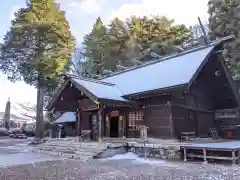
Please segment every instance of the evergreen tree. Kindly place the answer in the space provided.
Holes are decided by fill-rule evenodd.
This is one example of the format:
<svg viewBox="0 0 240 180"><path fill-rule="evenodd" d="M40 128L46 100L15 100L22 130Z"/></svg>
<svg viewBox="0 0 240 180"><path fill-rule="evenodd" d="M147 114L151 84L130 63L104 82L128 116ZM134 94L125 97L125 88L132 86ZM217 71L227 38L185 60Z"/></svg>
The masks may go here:
<svg viewBox="0 0 240 180"><path fill-rule="evenodd" d="M70 31L69 25L65 18L65 13L60 10L59 4L55 3L54 0L28 0L26 3L27 7L19 9L15 14L15 19L12 20L10 29L6 34L4 38L4 43L2 49L2 53L0 63L0 69L6 74L11 81L23 80L30 85L34 85L37 89L37 110L36 114L37 124L37 137L42 138L43 136L43 114L44 92L56 87L59 78L59 73L68 68L70 64L70 57L75 45L75 41Z"/></svg>
<svg viewBox="0 0 240 180"><path fill-rule="evenodd" d="M106 47L107 45L106 39L107 29L103 24L103 23L100 17L98 17L94 25L93 26L92 32L85 36L84 39L83 45L84 51L84 55L89 62L94 65L91 71L92 74L102 74L102 71L101 71L104 64L104 60L107 55Z"/></svg>
<svg viewBox="0 0 240 180"><path fill-rule="evenodd" d="M116 71L116 65L123 62L126 57L126 44L129 40L129 38L130 38L126 27L124 23L124 22L117 18L113 19L108 27L108 31L107 35L108 43L109 46L107 50L108 50L109 58L108 57L106 64L105 62L105 67L112 70L112 71Z"/></svg>
<svg viewBox="0 0 240 180"><path fill-rule="evenodd" d="M236 39L235 41L230 43L225 46L224 56L226 64L230 67L230 69L232 72L235 79L240 79L240 52L239 54L240 48L240 10L239 5L240 7L240 2L236 0L210 0L208 4L208 12L210 16L209 19L209 26L211 30L211 38L214 39L223 37L229 35L235 35Z"/></svg>
<svg viewBox="0 0 240 180"><path fill-rule="evenodd" d="M153 43L168 42L166 41L173 43L171 44L179 45L189 38L190 34L190 29L187 28L183 25L174 25L174 20L163 17L156 16L151 18L144 17L142 18L137 18L133 16L126 23L130 32L131 36L135 37L137 41L141 44L143 49L146 49L150 47Z"/></svg>
<svg viewBox="0 0 240 180"><path fill-rule="evenodd" d="M78 48L73 54L71 61L70 74L71 74L84 77L94 78L95 76L96 75L92 74L93 65L91 61L87 61L84 55L83 49L82 48Z"/></svg>
<svg viewBox="0 0 240 180"><path fill-rule="evenodd" d="M85 36L84 43L84 53L88 60L95 68L95 72L97 71L102 72L99 74L103 74L104 70L116 71L119 69L117 65L122 65L128 67L134 66L140 63L141 65L141 61L151 61L153 57L149 58L150 57L146 58L146 55L149 49L153 49L157 53L161 55L165 55L177 49L174 45L179 45L189 38L191 33L190 30L183 25L173 25L174 21L166 18L167 17L158 17L158 16L150 18L145 17L139 18L133 16L124 22L116 18L112 20L108 27L104 26L100 18L98 18L95 24L91 33ZM155 44L154 48L151 47Z"/></svg>

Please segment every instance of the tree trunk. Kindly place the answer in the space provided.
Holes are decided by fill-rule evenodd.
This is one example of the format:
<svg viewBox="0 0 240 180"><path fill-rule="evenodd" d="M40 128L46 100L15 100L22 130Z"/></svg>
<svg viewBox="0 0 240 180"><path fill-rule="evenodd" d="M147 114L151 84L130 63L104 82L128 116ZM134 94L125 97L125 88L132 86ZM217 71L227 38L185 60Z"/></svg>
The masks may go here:
<svg viewBox="0 0 240 180"><path fill-rule="evenodd" d="M44 137L44 129L43 122L44 124L43 119L43 108L44 96L44 92L43 87L39 86L38 85L37 92L37 101L36 118L36 138L40 139Z"/></svg>

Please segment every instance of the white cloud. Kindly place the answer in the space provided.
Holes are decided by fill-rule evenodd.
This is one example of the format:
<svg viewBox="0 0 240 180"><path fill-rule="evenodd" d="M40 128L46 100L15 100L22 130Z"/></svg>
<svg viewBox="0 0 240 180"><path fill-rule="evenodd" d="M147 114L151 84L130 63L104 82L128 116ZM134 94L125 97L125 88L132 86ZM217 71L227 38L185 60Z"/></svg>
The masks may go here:
<svg viewBox="0 0 240 180"><path fill-rule="evenodd" d="M101 10L101 8L103 4L103 0L85 0L81 3L80 7L81 9L88 13L93 13L100 12Z"/></svg>
<svg viewBox="0 0 240 180"><path fill-rule="evenodd" d="M155 0L142 0L141 3L137 4L125 4L120 7L117 11L113 11L110 18L118 17L123 20L127 18L132 15L135 15L141 17L143 16L162 15L166 16L170 18L174 18L176 23L189 25L197 23L197 17L199 16L204 22L207 18L207 6L208 0Z"/></svg>
<svg viewBox="0 0 240 180"><path fill-rule="evenodd" d="M68 7L67 8L63 7L63 8L68 10L68 12L72 12L76 13L76 12L80 13L84 13L88 14L97 13L101 11L102 6L104 2L104 0L73 0L69 2L70 1L64 0L59 0L57 1L61 3L59 4L65 4L63 5Z"/></svg>

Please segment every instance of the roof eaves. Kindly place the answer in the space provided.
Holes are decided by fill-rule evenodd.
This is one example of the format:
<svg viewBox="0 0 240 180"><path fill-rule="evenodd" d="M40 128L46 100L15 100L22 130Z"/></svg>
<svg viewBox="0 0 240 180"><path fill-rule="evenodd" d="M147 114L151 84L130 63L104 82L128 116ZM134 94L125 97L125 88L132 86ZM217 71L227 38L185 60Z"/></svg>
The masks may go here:
<svg viewBox="0 0 240 180"><path fill-rule="evenodd" d="M235 37L233 36L228 36L223 38L222 37L219 41L218 39L214 44L214 47L208 54L205 58L204 60L199 67L196 72L193 76L188 85L188 88L190 88L190 87L194 81L197 77L200 72L207 63L210 57L215 49L220 46L224 43L228 41L231 41L235 39Z"/></svg>
<svg viewBox="0 0 240 180"><path fill-rule="evenodd" d="M80 84L76 81L73 79L71 79L71 81L76 88L80 91L81 91L92 100L94 101L98 101L99 97L98 97L92 93L87 89Z"/></svg>
<svg viewBox="0 0 240 180"><path fill-rule="evenodd" d="M56 93L52 97L46 106L46 109L49 110L53 107L52 106L62 92L66 87L69 82L69 79L67 79L58 89Z"/></svg>
<svg viewBox="0 0 240 180"><path fill-rule="evenodd" d="M234 81L232 77L225 64L224 65L224 61L223 58L221 58L219 59L225 74L228 82L229 83L233 93L236 99L238 106L240 106L240 97L237 86L236 82Z"/></svg>
<svg viewBox="0 0 240 180"><path fill-rule="evenodd" d="M167 93L165 94L171 93L177 91L183 90L183 91L188 89L188 84L179 84L181 85L174 86L158 89L152 90L141 92L136 93L132 94L127 94L122 97L129 99L130 99L143 96L148 94L152 94L159 93L161 95Z"/></svg>

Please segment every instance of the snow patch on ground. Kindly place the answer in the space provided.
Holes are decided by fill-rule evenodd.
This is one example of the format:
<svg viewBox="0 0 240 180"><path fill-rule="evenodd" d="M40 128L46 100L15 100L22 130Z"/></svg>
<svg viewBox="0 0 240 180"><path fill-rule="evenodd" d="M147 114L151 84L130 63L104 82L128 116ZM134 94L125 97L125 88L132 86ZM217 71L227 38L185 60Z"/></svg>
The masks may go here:
<svg viewBox="0 0 240 180"><path fill-rule="evenodd" d="M173 165L173 164L164 160L157 160L145 158L141 158L137 155L133 153L129 152L128 153L115 155L112 157L106 158L101 160L130 160L133 162L131 163L147 164L153 166L157 166L159 165L164 166L162 165L167 166L165 165L170 166L176 166L177 168L177 165Z"/></svg>
<svg viewBox="0 0 240 180"><path fill-rule="evenodd" d="M29 153L16 153L18 154L0 155L1 162L0 160L0 167L3 167L15 165L29 164L34 163L46 161L58 160L59 159L63 159L65 158L61 158L49 156L41 154Z"/></svg>

